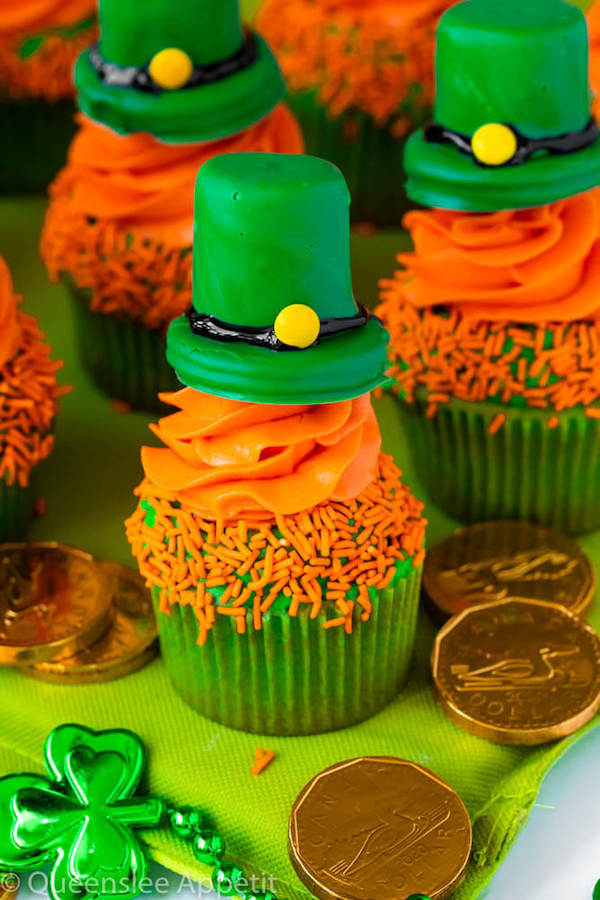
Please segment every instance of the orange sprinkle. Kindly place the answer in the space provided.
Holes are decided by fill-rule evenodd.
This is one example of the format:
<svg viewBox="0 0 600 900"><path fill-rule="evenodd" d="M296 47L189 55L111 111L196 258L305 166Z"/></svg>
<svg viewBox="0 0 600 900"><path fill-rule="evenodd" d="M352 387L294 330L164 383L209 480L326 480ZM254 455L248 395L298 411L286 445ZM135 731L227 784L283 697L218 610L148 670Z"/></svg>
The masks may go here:
<svg viewBox="0 0 600 900"><path fill-rule="evenodd" d="M259 775L272 763L276 755L274 750L265 750L261 747L255 751L255 760L249 772L253 775Z"/></svg>
<svg viewBox="0 0 600 900"><path fill-rule="evenodd" d="M425 528L421 504L401 482L401 474L390 457L380 454L377 477L362 494L346 505L331 501L308 511L259 523L245 521L241 532L239 522L209 521L193 510L182 508L179 501L160 492L145 479L136 491L140 504L127 522L127 535L140 568L149 585L163 588L161 609L166 611L174 603L192 604L201 625L201 640L214 625L217 616L233 616L240 634L250 625L256 630L262 629L262 617L278 598L284 597L289 616L298 615L302 604L310 605L310 618L323 617L324 628L342 626L350 633L356 621L368 621L372 606L366 585L379 589L389 584L396 571L396 561L419 559L421 565ZM236 555L250 554L251 563L244 562L245 573L223 564L231 544L240 548ZM193 535L194 552L181 558L168 546L175 539L176 547L187 546ZM328 557L315 557L315 549L326 544L330 552ZM264 539L261 551L249 551L256 536ZM327 620L328 610L333 605L345 615ZM154 511L154 526L145 525L149 507ZM299 553L303 541L310 551L305 558ZM238 542L242 532L248 537L246 548ZM192 601L187 596L194 585L198 585ZM281 534L286 534L286 546L281 546Z"/></svg>
<svg viewBox="0 0 600 900"><path fill-rule="evenodd" d="M380 124L388 123L394 137L403 138L412 123L406 113L414 107L421 116L433 101L433 65L435 30L439 16L455 0L438 0L425 5L406 2L386 16L388 5L384 3L335 3L310 0L268 0L261 7L257 16L257 25L275 51L287 82L293 91L317 91L322 104L326 105L331 116L336 117L346 111L360 111L372 117ZM357 139L356 121L348 116L345 121L344 137L348 141Z"/></svg>
<svg viewBox="0 0 600 900"><path fill-rule="evenodd" d="M132 410L131 404L124 400L113 398L109 400L110 407L113 411L120 414L129 414Z"/></svg>
<svg viewBox="0 0 600 900"><path fill-rule="evenodd" d="M509 322L483 322L438 308L417 309L404 298L400 270L395 279L383 280L381 284L382 302L376 311L392 335L390 354L392 363L390 373L394 379L396 392L408 403L423 399L427 417L435 417L439 406L453 397L469 402L493 399L508 405L515 398L523 398L530 408L562 410L578 406L587 408L600 401L600 316L578 323L578 327L568 327L563 323L547 323L516 326ZM489 429L494 434L504 423L496 417ZM532 349L539 352L529 359ZM513 342L511 349L506 350L509 341ZM488 339L494 334L493 346Z"/></svg>
<svg viewBox="0 0 600 900"><path fill-rule="evenodd" d="M246 617L246 609L243 607L228 607L219 605L215 607L218 614L229 616L236 617Z"/></svg>
<svg viewBox="0 0 600 900"><path fill-rule="evenodd" d="M19 52L22 41L28 34L17 39L12 36L0 39L0 82L5 92L13 99L40 97L52 102L63 99L74 98L73 67L78 55L97 38L97 26L91 25L72 37L63 37L57 34L46 34L39 48L33 53L25 58Z"/></svg>
<svg viewBox="0 0 600 900"><path fill-rule="evenodd" d="M52 188L54 195L47 213L46 222L42 235L40 249L51 279L56 282L64 271L68 271L70 276L78 286L91 291L90 308L106 314L121 313L124 309L131 318L141 321L151 330L165 330L169 322L184 311L191 301L191 253L182 253L182 244L172 241L151 239L128 228L116 231L112 224L102 221L91 224L83 213L73 213L68 194L60 194L61 184L60 175ZM109 260L119 260L119 267L109 265Z"/></svg>
<svg viewBox="0 0 600 900"><path fill-rule="evenodd" d="M24 487L28 484L31 471L36 465L48 456L53 447L52 424L58 409L58 398L68 392L68 388L58 386L56 382L56 372L63 364L50 360L50 350L33 317L19 312L18 317L21 334L21 345L15 356L0 368L0 477L9 485L16 483Z"/></svg>
<svg viewBox="0 0 600 900"><path fill-rule="evenodd" d="M502 428L506 421L506 415L502 413L498 413L494 418L490 425L488 430L491 435L495 434Z"/></svg>
<svg viewBox="0 0 600 900"><path fill-rule="evenodd" d="M256 631L260 631L262 628L262 615L261 604L259 596L255 595L253 606L253 626Z"/></svg>

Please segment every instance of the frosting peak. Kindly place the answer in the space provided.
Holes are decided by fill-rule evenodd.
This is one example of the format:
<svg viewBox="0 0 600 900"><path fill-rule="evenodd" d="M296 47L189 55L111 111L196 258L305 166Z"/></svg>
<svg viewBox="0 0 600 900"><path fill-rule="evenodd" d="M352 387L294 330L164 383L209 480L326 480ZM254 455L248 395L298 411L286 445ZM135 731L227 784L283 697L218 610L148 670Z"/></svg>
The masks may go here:
<svg viewBox="0 0 600 900"><path fill-rule="evenodd" d="M0 255L0 368L16 354L20 342L21 332L17 314L17 305L19 298L15 295L10 272L4 259Z"/></svg>
<svg viewBox="0 0 600 900"><path fill-rule="evenodd" d="M396 273L395 284L404 298L418 308L449 305L463 315L487 321L508 320L533 323L545 321L566 322L588 317L600 308L600 190L595 189L567 199L531 209L480 214L439 210L410 212L403 221L412 234L415 252L401 254L398 258L403 268Z"/></svg>
<svg viewBox="0 0 600 900"><path fill-rule="evenodd" d="M231 519L243 514L259 519L296 513L328 500L350 500L359 495L375 477L381 440L369 394L354 400L320 405L265 406L221 398L186 388L174 394L162 395L165 401L179 408L178 412L162 419L152 429L165 444L167 448L142 448L142 461L146 476L154 485L187 507L216 518Z"/></svg>

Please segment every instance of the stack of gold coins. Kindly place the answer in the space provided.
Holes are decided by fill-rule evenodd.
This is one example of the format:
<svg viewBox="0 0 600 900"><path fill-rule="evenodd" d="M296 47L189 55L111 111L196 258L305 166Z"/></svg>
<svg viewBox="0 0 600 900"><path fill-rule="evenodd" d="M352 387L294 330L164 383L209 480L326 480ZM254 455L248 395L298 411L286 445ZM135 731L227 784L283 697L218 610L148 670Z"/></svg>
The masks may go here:
<svg viewBox="0 0 600 900"><path fill-rule="evenodd" d="M504 744L535 745L565 737L580 728L600 710L600 637L579 618L592 601L596 585L595 573L588 557L576 544L559 533L522 522L486 522L459 531L430 551L424 573L424 592L435 617L448 620L437 635L432 654L432 672L438 702L444 712L460 727L482 738Z"/></svg>
<svg viewBox="0 0 600 900"><path fill-rule="evenodd" d="M0 664L17 666L25 673L33 677L62 684L75 684L107 681L134 672L154 657L157 651L157 635L150 596L138 574L124 566L99 561L88 553L53 542L0 544Z"/></svg>

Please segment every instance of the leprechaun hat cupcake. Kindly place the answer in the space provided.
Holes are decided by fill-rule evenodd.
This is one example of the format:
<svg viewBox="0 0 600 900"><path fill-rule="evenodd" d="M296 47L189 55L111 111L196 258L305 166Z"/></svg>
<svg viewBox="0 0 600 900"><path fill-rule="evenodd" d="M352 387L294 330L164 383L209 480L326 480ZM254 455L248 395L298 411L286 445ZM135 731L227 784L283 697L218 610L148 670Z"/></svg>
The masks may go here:
<svg viewBox="0 0 600 900"><path fill-rule="evenodd" d="M10 273L4 260L0 255L0 542L21 539L33 518L39 487L37 481L38 466L51 452L53 445L53 422L58 410L58 398L65 391L57 386L56 373L62 364L50 360L50 349L39 330L36 320L18 309L20 297L15 294Z"/></svg>
<svg viewBox="0 0 600 900"><path fill-rule="evenodd" d="M69 144L75 133L74 104L75 93L72 71L76 58L94 39L96 34L95 0L2 0L0 9L0 192L43 192L64 162Z"/></svg>
<svg viewBox="0 0 600 900"><path fill-rule="evenodd" d="M407 205L402 164L402 152L407 134L430 118L433 99L433 66L435 29L440 16L455 0L282 0L264 0L256 17L257 27L275 50L289 89L289 102L301 124L309 153L331 160L341 169L348 183L352 195L351 216L356 221L367 221L382 225L397 224Z"/></svg>
<svg viewBox="0 0 600 900"><path fill-rule="evenodd" d="M600 337L600 189L600 140L590 109L586 25L582 12L561 0L495 4L479 0L469 0L446 13L439 28L435 124L410 139L407 151L408 189L414 199L438 208L408 213L404 221L413 238L414 252L400 255L396 277L382 282L382 303L378 311L391 333L392 370L402 418L421 478L432 499L456 518L467 521L501 518L530 519L574 534L600 527L600 384L598 380Z"/></svg>
<svg viewBox="0 0 600 900"><path fill-rule="evenodd" d="M162 399L179 409L153 428L166 447L143 449L144 480L137 489L138 507L127 523L128 539L154 597L163 657L175 690L199 713L230 726L259 733L304 734L340 728L372 715L398 693L410 668L418 603L425 523L420 502L409 492L391 458L380 452L380 435L368 392L385 379L387 334L377 319L355 304L349 266L348 191L341 173L332 164L307 156L251 154L222 156L206 163L199 172L196 193L193 305L168 329L168 356L185 388Z"/></svg>
<svg viewBox="0 0 600 900"><path fill-rule="evenodd" d="M285 88L275 60L263 39L242 29L237 0L180 0L175 19L169 0L157 0L143 14L137 0L100 0L100 42L81 55L75 73L81 110L79 130L70 148L68 163L50 189L50 202L40 248L51 278L67 282L74 299L82 364L103 392L136 408L160 409L157 393L178 384L165 361L165 335L169 322L183 312L191 302L191 256L194 180L199 167L215 155L234 152L303 152L303 140L294 117L281 101Z"/></svg>

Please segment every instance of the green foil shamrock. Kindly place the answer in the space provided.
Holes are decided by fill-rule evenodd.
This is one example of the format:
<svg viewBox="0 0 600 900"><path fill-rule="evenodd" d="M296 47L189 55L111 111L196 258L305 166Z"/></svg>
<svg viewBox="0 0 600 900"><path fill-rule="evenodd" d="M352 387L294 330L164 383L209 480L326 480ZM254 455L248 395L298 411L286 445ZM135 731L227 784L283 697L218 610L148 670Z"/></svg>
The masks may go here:
<svg viewBox="0 0 600 900"><path fill-rule="evenodd" d="M144 745L134 733L123 730L93 731L82 726L65 724L50 733L44 748L44 760L48 775L22 774L0 778L0 867L5 871L20 871L52 864L49 891L52 900L88 900L107 897L129 900L138 894L140 882L147 874L149 863L132 829L157 826L167 811L164 801L151 796L135 797L146 762Z"/></svg>

